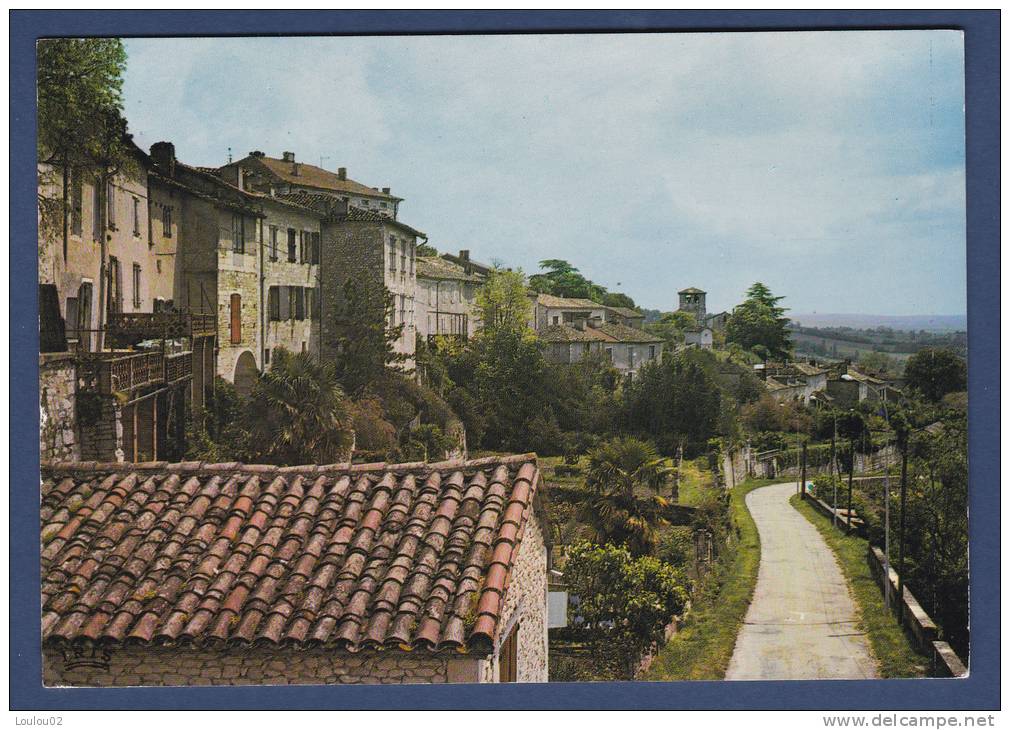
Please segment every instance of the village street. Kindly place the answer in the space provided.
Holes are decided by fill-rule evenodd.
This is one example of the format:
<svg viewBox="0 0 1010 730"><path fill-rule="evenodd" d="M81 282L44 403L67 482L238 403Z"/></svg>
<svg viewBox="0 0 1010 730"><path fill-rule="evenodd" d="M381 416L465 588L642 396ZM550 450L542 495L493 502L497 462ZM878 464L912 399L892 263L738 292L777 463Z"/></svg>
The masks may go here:
<svg viewBox="0 0 1010 730"><path fill-rule="evenodd" d="M747 495L746 502L760 534L761 553L758 581L726 675L726 679L869 679L878 676L867 636L857 628L855 606L835 557L815 527L789 504L789 499L796 491L796 483L783 483L756 489Z"/></svg>

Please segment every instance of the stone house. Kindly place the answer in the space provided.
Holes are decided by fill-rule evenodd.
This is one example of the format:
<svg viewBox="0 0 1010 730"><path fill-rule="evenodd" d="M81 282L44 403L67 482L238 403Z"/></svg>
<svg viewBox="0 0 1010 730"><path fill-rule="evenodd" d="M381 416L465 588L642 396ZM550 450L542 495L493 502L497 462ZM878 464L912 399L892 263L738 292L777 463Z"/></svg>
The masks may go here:
<svg viewBox="0 0 1010 730"><path fill-rule="evenodd" d="M41 624L44 684L51 686L325 684L547 681L548 532L543 511L544 489L534 454L454 462L277 467L193 462L126 464L44 464L41 500Z"/></svg>
<svg viewBox="0 0 1010 730"><path fill-rule="evenodd" d="M645 363L662 358L663 340L647 332L619 324L602 322L597 319L579 319L572 325L551 325L539 332L538 336L546 344L545 357L550 361L572 365L600 352L622 375L633 376Z"/></svg>
<svg viewBox="0 0 1010 730"><path fill-rule="evenodd" d="M349 206L373 212L384 217L397 218L399 206L403 199L392 195L389 188L373 188L348 178L346 168L341 167L335 172L298 161L294 152L285 151L280 158L272 158L259 151L254 151L244 158L221 167L220 172L223 178L236 184L240 176L244 178L244 188L273 196L287 195L302 192L312 195L325 195L340 200Z"/></svg>
<svg viewBox="0 0 1010 730"><path fill-rule="evenodd" d="M40 228L40 320L43 350L63 350L62 354L43 355L40 359L40 447L44 457L114 460L178 457L183 450L185 421L194 399L201 399L206 371L213 371L214 335L212 322L173 309L172 292L177 272L174 262L174 244L178 237L177 223L161 209L163 192L153 180L153 160L126 138L129 161L113 174L100 174L92 170L68 170L65 187L61 175L57 189L45 191L66 203L59 230Z"/></svg>
<svg viewBox="0 0 1010 730"><path fill-rule="evenodd" d="M770 363L755 371L765 378L766 386L773 397L779 402L792 401L800 401L809 406L815 394L826 391L828 376L828 370L811 363L802 362Z"/></svg>
<svg viewBox="0 0 1010 730"><path fill-rule="evenodd" d="M294 153L286 151L279 160L257 151L238 161L221 167L217 171L221 178L267 205L267 201L278 200L312 214L316 227L307 229L313 251L318 251L314 271L318 285L313 293L313 307L320 321L307 328L310 335L305 344L311 350L313 340L324 357L327 351L327 336L336 326L335 304L346 281L367 279L385 286L395 299L389 326L402 326L401 334L394 346L395 351L407 357L406 368L412 368L417 334L416 309L416 250L418 238L426 240L425 235L398 220L399 206L403 199L392 195L389 188L371 188L348 178L345 167L335 172L296 161Z"/></svg>
<svg viewBox="0 0 1010 730"><path fill-rule="evenodd" d="M826 391L838 407L849 408L868 400L872 402L887 400L889 396L893 399L894 395L893 391L884 380L865 374L851 367L846 362L840 366L832 368L826 376Z"/></svg>
<svg viewBox="0 0 1010 730"><path fill-rule="evenodd" d="M550 327L561 326L572 326L579 320L596 320L602 322L607 320L608 308L601 304L585 299L560 297L543 293L531 293L529 297L531 302L530 315L530 323L532 328L539 333Z"/></svg>
<svg viewBox="0 0 1010 730"><path fill-rule="evenodd" d="M437 336L448 336L467 340L479 329L479 313L477 307L477 291L486 278L475 273L468 273L464 267L441 257L417 257L416 268L417 291L416 300L416 319L418 335L425 339Z"/></svg>
<svg viewBox="0 0 1010 730"><path fill-rule="evenodd" d="M712 349L713 345L713 332L711 328L703 326L696 326L685 328L684 335L684 343L687 345L693 345L703 349Z"/></svg>
<svg viewBox="0 0 1010 730"><path fill-rule="evenodd" d="M215 317L217 339L217 374L234 383L241 393L249 392L257 374L262 368L261 283L261 254L264 212L257 198L226 182L214 170L186 165L175 157L174 145L168 142L152 144L151 155L157 182L176 191L180 210L174 214L179 221L179 234L176 251L175 303L188 311Z"/></svg>
<svg viewBox="0 0 1010 730"><path fill-rule="evenodd" d="M645 315L639 311L624 307L607 307L609 315L607 321L613 321L613 322L637 329L644 329Z"/></svg>

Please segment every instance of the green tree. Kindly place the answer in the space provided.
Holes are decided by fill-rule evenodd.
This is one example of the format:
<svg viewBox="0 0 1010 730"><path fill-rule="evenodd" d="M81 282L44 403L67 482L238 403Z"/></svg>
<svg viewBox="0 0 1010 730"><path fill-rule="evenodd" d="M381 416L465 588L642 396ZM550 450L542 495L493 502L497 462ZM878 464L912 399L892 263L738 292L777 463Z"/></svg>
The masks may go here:
<svg viewBox="0 0 1010 730"><path fill-rule="evenodd" d="M858 364L863 370L882 375L894 375L900 373L900 363L897 359L882 352L872 351L863 351L859 357Z"/></svg>
<svg viewBox="0 0 1010 730"><path fill-rule="evenodd" d="M248 460L284 465L323 464L347 461L352 442L351 415L331 362L318 362L308 353L291 354L282 348L274 350L271 369L258 377L245 407L243 419L247 436Z"/></svg>
<svg viewBox="0 0 1010 730"><path fill-rule="evenodd" d="M126 124L122 116L122 86L127 54L119 38L58 38L40 40L37 45L37 158L44 166L40 171L39 202L42 228L51 232L58 231L66 222L68 180L73 171L107 177L119 169L129 166Z"/></svg>
<svg viewBox="0 0 1010 730"><path fill-rule="evenodd" d="M716 434L721 410L722 393L713 376L714 360L709 352L685 352L646 363L624 391L624 421L632 432L646 435L655 440L669 454L676 445L685 443L703 445Z"/></svg>
<svg viewBox="0 0 1010 730"><path fill-rule="evenodd" d="M663 338L667 344L673 346L683 343L686 329L696 325L695 316L689 312L677 310L678 311L662 313L658 321L647 324L644 328L649 332Z"/></svg>
<svg viewBox="0 0 1010 730"><path fill-rule="evenodd" d="M601 303L607 306L616 307L622 307L635 310L637 309L634 301L629 295L618 292L608 292L603 295Z"/></svg>
<svg viewBox="0 0 1010 730"><path fill-rule="evenodd" d="M590 281L581 274L578 269L565 260L553 259L548 259L539 262L540 267L545 273L536 274L530 277L529 286L534 291L564 297L589 299L598 302L602 302L606 292L605 288Z"/></svg>
<svg viewBox="0 0 1010 730"><path fill-rule="evenodd" d="M652 554L656 544L658 527L668 524L665 515L669 503L658 493L673 471L651 444L629 436L617 437L589 452L586 486L593 495L582 507L582 520L594 529L598 543L613 543L625 546L634 556Z"/></svg>
<svg viewBox="0 0 1010 730"><path fill-rule="evenodd" d="M663 640L665 626L685 609L688 597L687 581L682 571L654 557L634 558L627 549L611 545L598 546L581 541L568 549L564 569L565 580L573 594L579 596L580 628L584 629L599 674L619 679L633 679L638 664L644 654Z"/></svg>
<svg viewBox="0 0 1010 730"><path fill-rule="evenodd" d="M937 403L947 394L967 390L967 368L964 360L948 349L925 348L910 357L905 367L905 379L908 386L913 389L930 402Z"/></svg>
<svg viewBox="0 0 1010 730"><path fill-rule="evenodd" d="M735 342L745 349L752 351L765 359L788 359L793 351L788 329L789 319L783 315L787 310L778 304L784 297L773 296L768 287L758 281L748 289L745 301L734 309L727 323L726 334L727 342Z"/></svg>
<svg viewBox="0 0 1010 730"><path fill-rule="evenodd" d="M530 303L527 297L523 273L519 271L493 269L485 282L478 290L476 299L482 325L482 331L497 332L501 330L523 333L529 329Z"/></svg>
<svg viewBox="0 0 1010 730"><path fill-rule="evenodd" d="M391 326L395 313L395 299L382 283L366 277L348 277L339 289L334 305L335 315L332 331L324 333L330 349L335 353L332 360L337 378L347 392L356 396L362 394L369 386L386 377L389 368L395 369L408 358L394 350L394 346L403 334L403 323Z"/></svg>

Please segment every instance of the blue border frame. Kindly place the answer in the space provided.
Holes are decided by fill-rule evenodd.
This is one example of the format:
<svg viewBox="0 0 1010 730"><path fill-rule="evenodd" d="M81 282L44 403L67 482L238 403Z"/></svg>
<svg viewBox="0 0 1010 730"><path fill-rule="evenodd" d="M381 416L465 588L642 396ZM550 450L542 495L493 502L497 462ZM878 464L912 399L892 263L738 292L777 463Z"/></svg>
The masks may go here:
<svg viewBox="0 0 1010 730"><path fill-rule="evenodd" d="M10 709L17 709L476 709L999 709L1000 584L999 239L999 73L1000 11L396 11L10 11L11 239L10 264L11 439L10 542ZM400 34L840 29L881 29L952 28L965 31L967 167L967 242L970 406L971 676L963 680L936 680L551 684L547 685L448 686L47 689L42 687L39 626L38 439L38 343L37 276L36 239L34 42L38 37L67 35L146 36L179 35Z"/></svg>

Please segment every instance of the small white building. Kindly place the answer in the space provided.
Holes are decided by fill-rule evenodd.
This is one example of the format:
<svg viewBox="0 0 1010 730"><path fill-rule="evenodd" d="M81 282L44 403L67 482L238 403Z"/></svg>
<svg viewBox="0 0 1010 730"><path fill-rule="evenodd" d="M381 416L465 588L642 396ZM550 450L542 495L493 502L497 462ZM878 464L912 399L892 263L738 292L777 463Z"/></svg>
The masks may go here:
<svg viewBox="0 0 1010 730"><path fill-rule="evenodd" d="M415 315L418 335L426 339L438 336L445 336L467 339L473 336L479 326L479 315L477 307L477 291L484 281L484 277L476 273L467 272L466 268L442 257L417 257L416 271L417 289Z"/></svg>
<svg viewBox="0 0 1010 730"><path fill-rule="evenodd" d="M703 349L711 350L713 347L713 331L708 327L696 327L686 329L684 335L684 341L686 345L695 345Z"/></svg>

